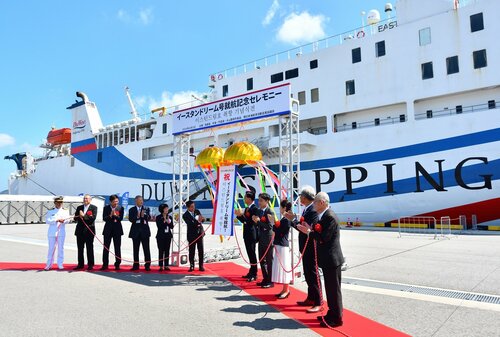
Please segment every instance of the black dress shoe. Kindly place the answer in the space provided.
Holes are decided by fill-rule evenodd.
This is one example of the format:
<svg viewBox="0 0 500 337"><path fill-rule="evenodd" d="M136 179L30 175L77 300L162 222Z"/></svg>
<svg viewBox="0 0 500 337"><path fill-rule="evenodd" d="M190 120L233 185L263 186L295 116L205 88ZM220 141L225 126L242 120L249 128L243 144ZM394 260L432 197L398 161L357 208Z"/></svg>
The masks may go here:
<svg viewBox="0 0 500 337"><path fill-rule="evenodd" d="M320 326L323 327L332 327L330 328L338 327L343 325L343 321L334 321L326 319L320 321Z"/></svg>
<svg viewBox="0 0 500 337"><path fill-rule="evenodd" d="M300 306L312 306L314 305L314 301L307 299L304 301L299 301L296 303Z"/></svg>
<svg viewBox="0 0 500 337"><path fill-rule="evenodd" d="M160 272L163 271L163 267L160 266L159 269Z"/></svg>
<svg viewBox="0 0 500 337"><path fill-rule="evenodd" d="M260 287L267 289L267 288L271 288L274 287L274 283L268 283L264 284Z"/></svg>
<svg viewBox="0 0 500 337"><path fill-rule="evenodd" d="M250 277L250 274L245 274L247 275L244 275L241 277L246 279Z"/></svg>
<svg viewBox="0 0 500 337"><path fill-rule="evenodd" d="M74 270L81 270L85 267L83 266L77 266L72 269Z"/></svg>
<svg viewBox="0 0 500 337"><path fill-rule="evenodd" d="M93 270L93 266L88 266L87 269L89 271Z"/></svg>
<svg viewBox="0 0 500 337"><path fill-rule="evenodd" d="M256 285L258 286L262 286L267 283L263 281L260 282L257 282Z"/></svg>
<svg viewBox="0 0 500 337"><path fill-rule="evenodd" d="M205 270L205 269L202 265L200 268L199 266L199 271L204 272Z"/></svg>
<svg viewBox="0 0 500 337"><path fill-rule="evenodd" d="M190 266L189 270L187 271L189 272L193 272L194 270L194 266Z"/></svg>
<svg viewBox="0 0 500 337"><path fill-rule="evenodd" d="M145 270L148 271L150 271L150 269L151 271L150 266L145 266Z"/></svg>
<svg viewBox="0 0 500 337"><path fill-rule="evenodd" d="M171 269L167 266L163 268L165 269L163 270L167 271L170 271Z"/></svg>
<svg viewBox="0 0 500 337"><path fill-rule="evenodd" d="M138 266L134 266L129 270L134 271L140 270L139 269L139 267Z"/></svg>
<svg viewBox="0 0 500 337"><path fill-rule="evenodd" d="M108 266L102 265L104 266L101 266L100 270L103 271L108 270Z"/></svg>
<svg viewBox="0 0 500 337"><path fill-rule="evenodd" d="M120 266L119 265L115 265L114 269L115 267L115 270L120 270Z"/></svg>
<svg viewBox="0 0 500 337"><path fill-rule="evenodd" d="M247 282L251 282L256 281L256 277L255 276L251 276L247 278Z"/></svg>

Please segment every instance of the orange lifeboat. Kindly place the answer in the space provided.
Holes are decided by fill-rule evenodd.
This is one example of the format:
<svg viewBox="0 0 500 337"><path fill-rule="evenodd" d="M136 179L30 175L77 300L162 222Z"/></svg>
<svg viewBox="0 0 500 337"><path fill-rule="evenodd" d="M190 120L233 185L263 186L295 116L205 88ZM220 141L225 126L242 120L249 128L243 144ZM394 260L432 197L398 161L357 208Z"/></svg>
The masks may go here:
<svg viewBox="0 0 500 337"><path fill-rule="evenodd" d="M47 138L47 143L48 143L54 146L58 145L67 144L71 142L71 130L70 128L66 128L56 129L54 128L48 133Z"/></svg>

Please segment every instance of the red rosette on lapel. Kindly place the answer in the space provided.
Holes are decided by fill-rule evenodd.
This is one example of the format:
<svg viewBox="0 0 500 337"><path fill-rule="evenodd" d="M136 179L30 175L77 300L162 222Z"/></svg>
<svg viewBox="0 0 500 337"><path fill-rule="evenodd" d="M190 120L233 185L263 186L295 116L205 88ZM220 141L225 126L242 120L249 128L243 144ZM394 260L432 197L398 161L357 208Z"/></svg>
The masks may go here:
<svg viewBox="0 0 500 337"><path fill-rule="evenodd" d="M322 232L322 228L321 224L318 223L314 225L314 231L320 233Z"/></svg>
<svg viewBox="0 0 500 337"><path fill-rule="evenodd" d="M303 216L301 216L300 219L300 223L304 222L305 220Z"/></svg>
<svg viewBox="0 0 500 337"><path fill-rule="evenodd" d="M115 216L119 216L121 214L117 211L115 211L114 214Z"/></svg>
<svg viewBox="0 0 500 337"><path fill-rule="evenodd" d="M245 215L248 219L250 217L250 213L248 210L245 214Z"/></svg>
<svg viewBox="0 0 500 337"><path fill-rule="evenodd" d="M262 216L260 220L262 221L260 222L266 223L267 222L267 218L264 216Z"/></svg>
<svg viewBox="0 0 500 337"><path fill-rule="evenodd" d="M86 214L86 215L91 216L92 216L92 211L88 210Z"/></svg>
<svg viewBox="0 0 500 337"><path fill-rule="evenodd" d="M281 223L280 224L280 220L276 220L275 222L275 226L278 228L279 228Z"/></svg>

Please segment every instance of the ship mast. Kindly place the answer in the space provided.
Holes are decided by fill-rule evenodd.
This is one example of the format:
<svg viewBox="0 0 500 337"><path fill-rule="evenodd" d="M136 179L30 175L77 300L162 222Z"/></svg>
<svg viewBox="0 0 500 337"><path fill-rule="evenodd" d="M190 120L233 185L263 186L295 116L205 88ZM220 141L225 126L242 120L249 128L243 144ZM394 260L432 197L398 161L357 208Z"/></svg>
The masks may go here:
<svg viewBox="0 0 500 337"><path fill-rule="evenodd" d="M129 105L130 105L131 111L130 113L132 114L134 120L137 120L138 118L137 110L136 109L130 95L129 88L127 85L125 88L125 93L127 97Z"/></svg>

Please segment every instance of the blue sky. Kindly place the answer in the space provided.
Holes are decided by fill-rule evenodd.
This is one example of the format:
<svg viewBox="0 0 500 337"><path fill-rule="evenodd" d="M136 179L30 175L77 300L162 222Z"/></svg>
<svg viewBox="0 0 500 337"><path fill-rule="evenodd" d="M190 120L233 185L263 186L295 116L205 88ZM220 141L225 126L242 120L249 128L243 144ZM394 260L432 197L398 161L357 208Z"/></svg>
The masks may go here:
<svg viewBox="0 0 500 337"><path fill-rule="evenodd" d="M150 106L165 104L169 106L186 101L192 93L207 92L208 76L215 72L301 44L346 31L361 26L361 12L375 8L383 12L384 0L256 0L172 1L71 1L0 1L0 113L2 120L0 124L0 191L6 189L8 175L15 169L14 162L3 160L4 155L26 151L40 153L37 147L43 141L51 127L70 127L71 116L65 108L75 101L75 91L83 91L97 104L104 123L108 124L127 119L129 110L123 88L128 85L140 112L147 112Z"/></svg>

